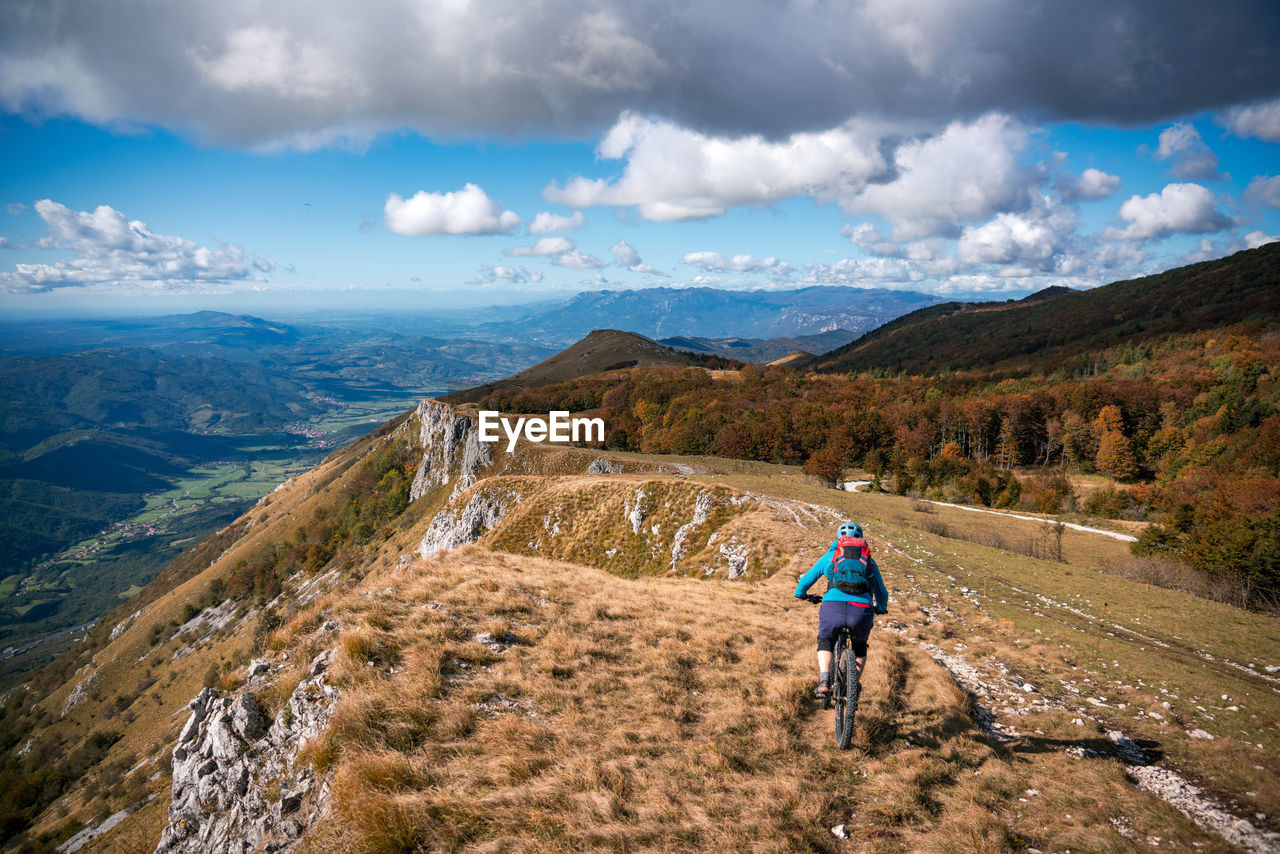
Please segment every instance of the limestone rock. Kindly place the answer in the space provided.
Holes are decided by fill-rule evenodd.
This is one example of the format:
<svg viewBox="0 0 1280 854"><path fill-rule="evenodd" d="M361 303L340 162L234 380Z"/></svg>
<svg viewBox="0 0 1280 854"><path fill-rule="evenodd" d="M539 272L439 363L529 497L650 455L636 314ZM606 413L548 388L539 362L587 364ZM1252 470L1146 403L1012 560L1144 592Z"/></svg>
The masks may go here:
<svg viewBox="0 0 1280 854"><path fill-rule="evenodd" d="M156 852L207 852L292 851L306 831L327 809L328 779L317 780L308 764L296 762L300 748L323 731L339 692L324 679L332 656L332 651L319 654L309 669L310 676L297 686L282 712L271 722L251 692L229 697L210 687L203 690L190 702L191 715L180 734L173 753L173 777L169 821L162 834ZM273 804L267 801L272 784L278 784L279 800Z"/></svg>
<svg viewBox="0 0 1280 854"><path fill-rule="evenodd" d="M442 551L447 551L477 540L488 530L497 525L505 516L509 509L521 500L518 492L490 485L477 488L465 506L459 511L454 506L447 507L435 516L419 547L419 553L425 560Z"/></svg>
<svg viewBox="0 0 1280 854"><path fill-rule="evenodd" d="M413 415L400 429L410 434L420 448L423 455L410 490L410 501L416 500L433 488L456 478L454 495L474 484L479 470L491 462L490 444L479 442L476 427L469 417L460 415L451 407L429 400L423 400L417 406ZM413 435L414 426L418 431Z"/></svg>

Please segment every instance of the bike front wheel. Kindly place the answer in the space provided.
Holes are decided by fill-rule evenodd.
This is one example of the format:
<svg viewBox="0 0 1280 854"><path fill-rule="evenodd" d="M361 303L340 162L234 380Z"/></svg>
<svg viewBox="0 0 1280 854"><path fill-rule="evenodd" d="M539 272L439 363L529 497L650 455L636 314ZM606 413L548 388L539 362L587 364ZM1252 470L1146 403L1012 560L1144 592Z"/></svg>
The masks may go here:
<svg viewBox="0 0 1280 854"><path fill-rule="evenodd" d="M832 686L835 697L835 736L838 749L843 750L849 748L854 732L856 711L860 692L859 676L853 651L848 645L844 645L837 651L838 655L837 674Z"/></svg>

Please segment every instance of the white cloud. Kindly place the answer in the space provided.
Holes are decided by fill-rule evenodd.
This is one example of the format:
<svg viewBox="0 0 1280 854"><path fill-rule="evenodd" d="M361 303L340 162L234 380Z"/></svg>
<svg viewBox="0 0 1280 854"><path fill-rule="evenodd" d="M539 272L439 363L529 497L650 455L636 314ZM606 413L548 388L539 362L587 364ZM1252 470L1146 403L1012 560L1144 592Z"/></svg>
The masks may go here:
<svg viewBox="0 0 1280 854"><path fill-rule="evenodd" d="M895 240L911 240L950 232L962 224L984 220L995 213L1027 205L1028 191L1042 180L1042 173L1021 167L1018 157L1027 144L1028 134L1021 124L1006 115L989 114L969 123L953 123L937 136L901 143L893 155L897 173L892 181L872 184L857 194L840 201L850 213L879 216L891 224Z"/></svg>
<svg viewBox="0 0 1280 854"><path fill-rule="evenodd" d="M626 267L632 267L641 263L641 258L636 248L624 240L620 240L610 247L610 251L618 265Z"/></svg>
<svg viewBox="0 0 1280 854"><path fill-rule="evenodd" d="M891 284L903 285L922 281L925 275L916 265L905 259L891 258L850 259L846 258L829 265L819 264L806 265L804 274L796 284L864 286L868 284L884 285Z"/></svg>
<svg viewBox="0 0 1280 854"><path fill-rule="evenodd" d="M960 264L992 264L1015 265L1027 269L1050 271L1054 269L1055 259L1063 255L1073 238L1078 222L1074 212L1041 196L1031 210L1020 213L1001 213L991 220L979 226L966 228L956 244L955 257Z"/></svg>
<svg viewBox="0 0 1280 854"><path fill-rule="evenodd" d="M5 206L7 214L14 215L18 215L24 212L28 209L27 205L20 203L9 203Z"/></svg>
<svg viewBox="0 0 1280 854"><path fill-rule="evenodd" d="M1254 137L1273 142L1280 142L1280 99L1248 106L1231 109L1218 117L1218 122L1240 137Z"/></svg>
<svg viewBox="0 0 1280 854"><path fill-rule="evenodd" d="M1080 272L1104 278L1117 276L1127 278L1140 273L1141 267L1147 260L1147 254L1136 241L1116 241L1114 242L1093 242ZM1101 284L1102 280L1095 278L1094 284Z"/></svg>
<svg viewBox="0 0 1280 854"><path fill-rule="evenodd" d="M1247 234L1243 238L1246 248L1251 249L1255 249L1263 245L1275 242L1280 239L1280 237L1269 235L1259 230L1256 230Z"/></svg>
<svg viewBox="0 0 1280 854"><path fill-rule="evenodd" d="M709 272L733 272L748 273L771 272L782 273L791 269L789 265L775 257L757 258L749 254L740 254L729 257L715 251L701 251L686 254L681 258L681 262Z"/></svg>
<svg viewBox="0 0 1280 854"><path fill-rule="evenodd" d="M539 283L543 280L543 274L539 271L530 271L525 268L500 265L481 265L478 269L476 278L472 280L471 284L485 285L499 283L510 284Z"/></svg>
<svg viewBox="0 0 1280 854"><path fill-rule="evenodd" d="M1218 231L1230 225L1230 221L1219 211L1213 193L1203 186L1192 183L1171 183L1160 192L1142 196L1134 195L1121 206L1118 217L1130 224L1123 230L1108 229L1103 236L1108 239L1150 240L1176 232L1203 233Z"/></svg>
<svg viewBox="0 0 1280 854"><path fill-rule="evenodd" d="M1119 176L1109 174L1095 168L1086 168L1077 180L1065 175L1060 175L1054 187L1063 198L1069 201L1092 201L1106 198L1120 188L1121 180Z"/></svg>
<svg viewBox="0 0 1280 854"><path fill-rule="evenodd" d="M662 121L626 113L604 137L597 148L600 158L626 160L622 175L616 179L572 178L562 187L554 183L543 189L544 198L574 207L605 205L635 208L644 219L670 222L722 216L729 207L773 203L804 194L820 202L838 201L849 213L878 216L891 224L895 241L953 232L963 224L983 220L998 212L1027 206L1029 190L1043 179L1043 170L1023 167L1018 160L1029 136L1025 128L1008 116L993 113L968 123L954 123L937 135L900 142L894 151L894 167L888 181L875 182L888 168L881 154L887 128L854 121L825 132L795 134L776 142L757 137L715 137Z"/></svg>
<svg viewBox="0 0 1280 854"><path fill-rule="evenodd" d="M1218 180L1226 177L1218 169L1219 159L1204 142L1198 131L1192 124L1185 122L1176 122L1160 133L1155 156L1158 160L1172 160L1172 172L1174 176L1186 180Z"/></svg>
<svg viewBox="0 0 1280 854"><path fill-rule="evenodd" d="M131 286L152 289L188 290L250 277L250 267L240 246L224 244L214 250L181 237L153 233L143 221L129 220L120 212L104 204L91 212L75 211L45 198L35 203L35 210L50 228L39 246L72 251L73 259L49 264L18 264L15 272L0 273L0 290L11 292L37 292L66 287ZM257 259L252 266L265 272L274 267L272 259Z"/></svg>
<svg viewBox="0 0 1280 854"><path fill-rule="evenodd" d="M538 240L534 245L517 247L505 250L503 254L514 257L544 257L572 251L575 247L575 242L569 238L558 237L544 237Z"/></svg>
<svg viewBox="0 0 1280 854"><path fill-rule="evenodd" d="M590 255L575 249L558 255L552 259L552 265L579 270L586 270L599 269L607 266L604 262Z"/></svg>
<svg viewBox="0 0 1280 854"><path fill-rule="evenodd" d="M510 233L520 222L520 217L510 210L502 210L500 205L475 184L467 183L462 189L455 192L437 193L418 192L407 200L395 193L390 194L384 206L385 223L390 231L407 236L502 234Z"/></svg>
<svg viewBox="0 0 1280 854"><path fill-rule="evenodd" d="M1263 205L1274 208L1280 208L1280 176L1260 176L1255 177L1249 184L1244 195L1250 203Z"/></svg>
<svg viewBox="0 0 1280 854"><path fill-rule="evenodd" d="M610 252L613 256L617 265L626 268L632 272L664 276L668 275L655 270L649 265L643 263L638 250L624 239L620 240L610 247Z"/></svg>
<svg viewBox="0 0 1280 854"><path fill-rule="evenodd" d="M736 137L713 137L670 123L626 112L604 137L597 150L601 158L627 161L621 177L616 180L572 178L562 188L554 183L543 190L546 199L578 208L599 205L635 207L644 219L662 221L702 219L718 216L731 206L774 203L804 193L824 201L833 195L854 193L883 167L875 135L867 128L849 124L821 133L797 133L775 143L758 136Z"/></svg>
<svg viewBox="0 0 1280 854"><path fill-rule="evenodd" d="M571 215L567 216L560 215L549 212L541 212L537 213L529 227L529 233L537 235L546 234L561 231L572 231L585 224L585 217L581 211L574 211Z"/></svg>

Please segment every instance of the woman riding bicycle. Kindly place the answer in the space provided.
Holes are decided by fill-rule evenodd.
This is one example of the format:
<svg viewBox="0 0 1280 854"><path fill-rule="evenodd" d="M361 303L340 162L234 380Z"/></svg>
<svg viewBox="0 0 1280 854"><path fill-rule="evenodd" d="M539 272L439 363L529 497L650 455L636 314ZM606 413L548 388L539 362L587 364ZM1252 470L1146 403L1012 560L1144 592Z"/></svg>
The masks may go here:
<svg viewBox="0 0 1280 854"><path fill-rule="evenodd" d="M852 522L845 522L839 526L836 539L827 551L798 582L795 592L797 598L816 599L805 594L821 575L828 578L828 590L821 598L818 633L818 657L819 680L816 696L824 700L830 692L830 673L833 655L833 643L836 633L845 626L849 629L859 675L863 669L867 652L867 640L873 623L873 613L887 614L888 594L877 564L871 557L860 527Z"/></svg>

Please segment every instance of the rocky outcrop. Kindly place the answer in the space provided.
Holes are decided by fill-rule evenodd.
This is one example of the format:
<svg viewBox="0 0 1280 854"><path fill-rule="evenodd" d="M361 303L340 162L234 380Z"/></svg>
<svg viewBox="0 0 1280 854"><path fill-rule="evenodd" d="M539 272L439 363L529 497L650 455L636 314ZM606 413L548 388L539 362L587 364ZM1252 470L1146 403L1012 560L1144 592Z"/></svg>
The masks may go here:
<svg viewBox="0 0 1280 854"><path fill-rule="evenodd" d="M89 695L91 687L98 677L98 671L93 670L77 683L66 699L61 715L64 718L70 710L84 701ZM77 671L77 675L86 670L91 670L91 665L85 665Z"/></svg>
<svg viewBox="0 0 1280 854"><path fill-rule="evenodd" d="M328 779L317 778L310 766L296 767L299 749L324 729L339 691L324 679L332 654L321 652L274 721L268 718L251 692L229 697L207 687L190 704L192 713L180 734L173 752L172 800L169 809L169 823L162 834L156 852L206 852L210 854L291 851L308 828L326 811Z"/></svg>
<svg viewBox="0 0 1280 854"><path fill-rule="evenodd" d="M421 449L423 456L410 489L410 500L416 500L433 488L455 480L454 496L474 484L479 471L491 462L490 444L479 442L476 428L471 418L459 414L452 407L429 400L423 400L417 406L412 417L400 429L407 432Z"/></svg>
<svg viewBox="0 0 1280 854"><path fill-rule="evenodd" d="M706 522L714 505L713 496L705 490L699 493L695 501L694 515L691 521L681 526L676 533L671 551L670 567L673 572L676 568L679 560L684 556L686 539L690 531Z"/></svg>
<svg viewBox="0 0 1280 854"><path fill-rule="evenodd" d="M746 573L750 554L748 545L736 541L720 544L719 553L727 560L727 578L736 579L741 577Z"/></svg>
<svg viewBox="0 0 1280 854"><path fill-rule="evenodd" d="M460 511L453 506L447 507L435 516L420 544L418 552L422 558L429 558L442 551L447 551L477 540L488 530L494 527L504 518L511 507L520 502L521 496L518 492L491 484L475 490L468 502Z"/></svg>
<svg viewBox="0 0 1280 854"><path fill-rule="evenodd" d="M599 457L592 462L587 470L587 474L617 474L625 472L625 467L613 460L603 457Z"/></svg>
<svg viewBox="0 0 1280 854"><path fill-rule="evenodd" d="M114 642L143 614L146 608L137 611L119 622L112 630L110 634L109 641Z"/></svg>
<svg viewBox="0 0 1280 854"><path fill-rule="evenodd" d="M127 808L119 811L111 815L98 824L92 824L82 829L57 847L58 854L75 854L87 845L110 831L126 819L139 808L150 802L156 795L152 794Z"/></svg>
<svg viewBox="0 0 1280 854"><path fill-rule="evenodd" d="M624 506L624 514L632 529L633 534L639 534L644 521L648 514L645 502L646 494L644 488L637 488L634 495L634 505L629 498Z"/></svg>

